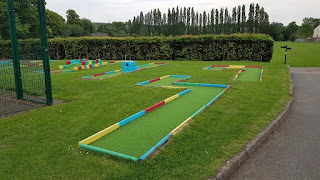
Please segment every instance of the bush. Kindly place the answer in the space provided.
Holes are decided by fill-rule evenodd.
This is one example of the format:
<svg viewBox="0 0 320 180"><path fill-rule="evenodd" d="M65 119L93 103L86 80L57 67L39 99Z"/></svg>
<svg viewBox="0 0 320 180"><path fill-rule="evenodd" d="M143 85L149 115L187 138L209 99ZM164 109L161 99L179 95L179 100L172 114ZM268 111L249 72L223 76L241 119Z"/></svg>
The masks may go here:
<svg viewBox="0 0 320 180"><path fill-rule="evenodd" d="M100 59L117 60L126 58L133 60L190 60L213 61L240 61L240 60L269 62L272 57L274 42L270 36L258 34L252 35L234 34L232 35L217 35L195 36L163 37L142 37L136 38L132 37L122 38L96 38L91 37L71 38L58 38L49 40L50 56L51 59L74 59L84 57L91 59L102 58ZM19 42L21 58L34 59L33 51L39 40L23 40ZM7 54L9 45L7 40L0 42L0 54Z"/></svg>

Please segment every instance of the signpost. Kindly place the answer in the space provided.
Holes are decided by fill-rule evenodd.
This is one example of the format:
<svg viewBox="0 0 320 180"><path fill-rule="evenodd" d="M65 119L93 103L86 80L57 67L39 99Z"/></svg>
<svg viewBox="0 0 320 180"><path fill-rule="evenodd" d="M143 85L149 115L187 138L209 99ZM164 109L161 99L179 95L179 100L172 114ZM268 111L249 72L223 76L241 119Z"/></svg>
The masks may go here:
<svg viewBox="0 0 320 180"><path fill-rule="evenodd" d="M285 59L284 64L286 64L287 54L287 50L291 50L292 48L287 46L286 44L285 46L281 46L281 48L285 48L286 49L285 54Z"/></svg>

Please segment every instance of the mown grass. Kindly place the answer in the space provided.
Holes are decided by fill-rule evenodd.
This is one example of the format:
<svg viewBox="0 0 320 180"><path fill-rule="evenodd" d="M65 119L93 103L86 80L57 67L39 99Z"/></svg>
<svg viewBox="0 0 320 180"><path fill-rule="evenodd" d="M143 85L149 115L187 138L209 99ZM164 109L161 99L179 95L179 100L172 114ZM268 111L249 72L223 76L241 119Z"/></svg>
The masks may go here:
<svg viewBox="0 0 320 180"><path fill-rule="evenodd" d="M58 99L63 99L66 103L31 111L27 113L0 119L0 176L5 179L128 179L204 179L214 176L217 170L225 161L229 159L281 112L289 98L290 82L288 67L280 63L280 54L276 50L272 63L238 62L205 62L189 61L179 62L165 61L168 65L139 72L119 76L114 78L101 80L84 80L79 78L84 76L121 68L120 64L70 73L52 74L53 96ZM133 162L105 155L81 151L76 147L79 141L143 109L179 92L181 90L136 86L136 83L169 74L186 75L192 76L188 82L228 84L233 87L210 107L196 117L194 121L179 134L156 156L141 163ZM234 81L233 79L238 70L218 71L207 71L201 69L212 64L231 64L262 65L264 69L263 82L252 82ZM50 67L54 68L62 62L52 62ZM137 62L143 64L154 61Z"/></svg>
<svg viewBox="0 0 320 180"><path fill-rule="evenodd" d="M293 49L289 50L288 49L287 60L287 64L288 64L292 67L320 67L320 43L310 42L275 42L274 47L274 52L273 57L277 57L272 60L273 63L284 63L284 59L285 49L281 49L280 47L286 45L287 45Z"/></svg>

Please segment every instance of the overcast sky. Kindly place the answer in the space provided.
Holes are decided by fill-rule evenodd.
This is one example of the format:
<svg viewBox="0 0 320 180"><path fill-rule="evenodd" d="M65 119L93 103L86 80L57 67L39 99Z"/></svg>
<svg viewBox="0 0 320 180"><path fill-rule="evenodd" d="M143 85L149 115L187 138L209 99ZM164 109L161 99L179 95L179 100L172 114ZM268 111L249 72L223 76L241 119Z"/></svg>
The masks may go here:
<svg viewBox="0 0 320 180"><path fill-rule="evenodd" d="M94 22L104 22L123 21L127 21L137 15L142 11L145 13L155 8L159 8L162 13L167 12L168 8L179 6L180 7L194 7L196 11L203 12L203 10L209 11L214 8L228 7L230 13L232 11L232 7L244 4L248 7L250 3L257 3L265 8L265 11L269 13L271 23L272 21L282 22L285 25L295 20L300 25L304 17L313 17L320 18L320 0L46 0L48 9L52 10L64 17L68 9L74 9L81 18L87 18Z"/></svg>

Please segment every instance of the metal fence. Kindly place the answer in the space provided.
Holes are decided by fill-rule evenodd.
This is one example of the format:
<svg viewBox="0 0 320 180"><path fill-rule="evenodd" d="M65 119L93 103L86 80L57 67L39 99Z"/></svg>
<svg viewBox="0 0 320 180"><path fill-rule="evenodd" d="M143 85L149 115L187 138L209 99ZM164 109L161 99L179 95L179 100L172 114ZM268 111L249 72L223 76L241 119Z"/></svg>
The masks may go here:
<svg viewBox="0 0 320 180"><path fill-rule="evenodd" d="M17 11L14 6L14 0L7 0L6 7L0 7L2 12L6 9L7 19L0 19L0 23L7 23L8 25L7 37L10 37L11 47L7 47L12 51L11 55L5 55L6 57L0 54L0 117L6 116L12 114L29 110L30 109L52 104L52 99L51 82L49 62L47 41L46 32L45 5L43 0L38 0L36 6L38 10L39 24L38 26L39 32L36 38L39 39L39 46L35 47L33 51L37 59L25 59L25 57L19 57L19 50L21 47L19 33L17 35L16 23L16 19L15 15ZM24 23L28 24L28 19L25 19ZM34 21L34 19L30 19L30 21Z"/></svg>

